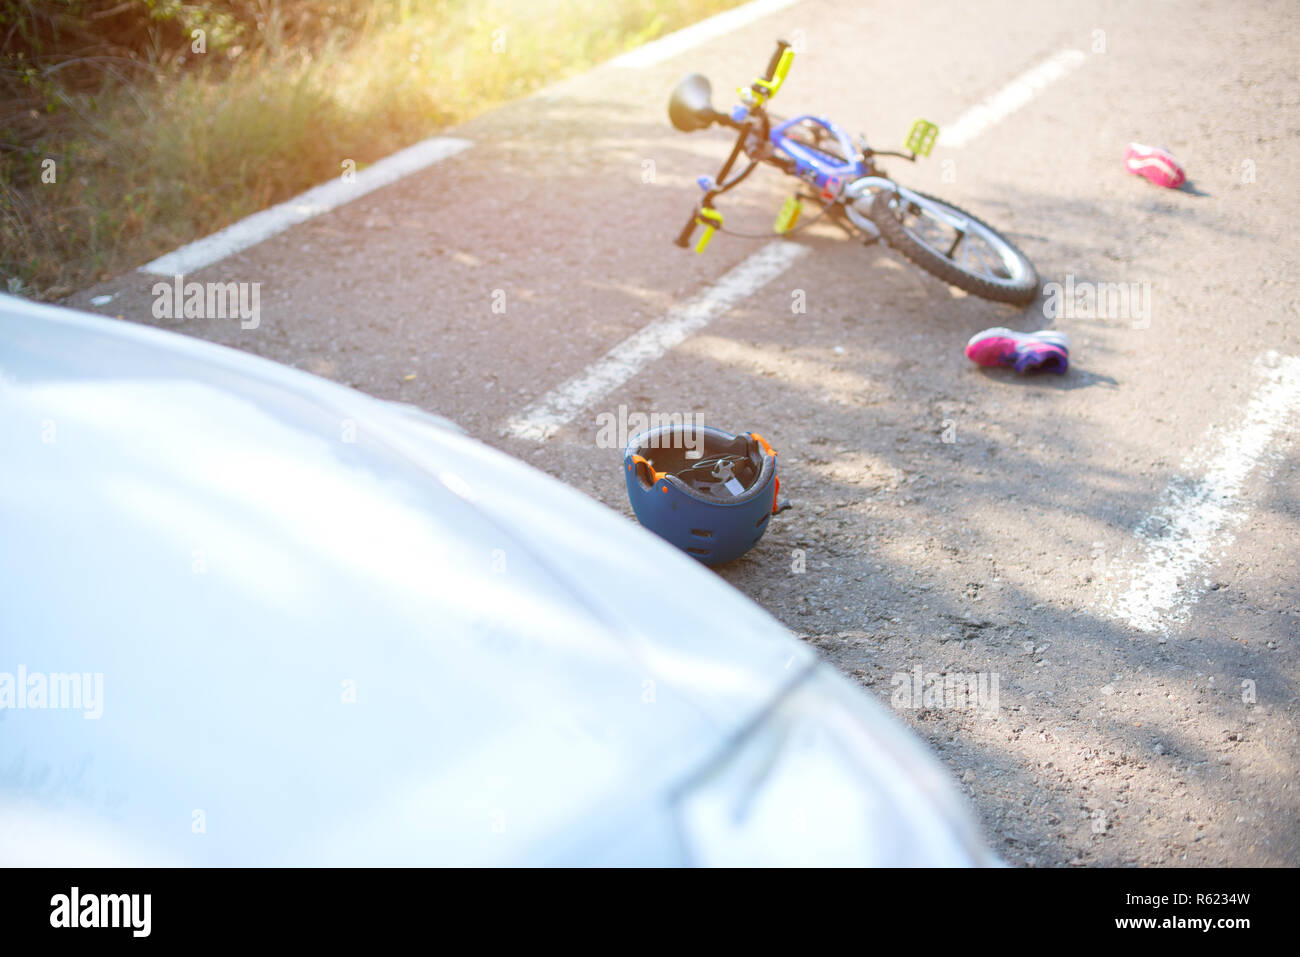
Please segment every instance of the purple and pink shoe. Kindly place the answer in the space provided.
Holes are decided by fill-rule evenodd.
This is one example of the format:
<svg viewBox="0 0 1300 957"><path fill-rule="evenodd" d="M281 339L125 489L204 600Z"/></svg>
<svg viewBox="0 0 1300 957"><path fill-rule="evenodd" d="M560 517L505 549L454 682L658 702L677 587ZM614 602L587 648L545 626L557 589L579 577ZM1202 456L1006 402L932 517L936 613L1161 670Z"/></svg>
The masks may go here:
<svg viewBox="0 0 1300 957"><path fill-rule="evenodd" d="M981 366L1008 366L1019 372L1052 372L1063 374L1067 371L1069 363L1068 357L1069 341L1065 333L1048 329L1026 334L999 327L979 332L969 340L965 352L966 356Z"/></svg>
<svg viewBox="0 0 1300 957"><path fill-rule="evenodd" d="M1131 173L1145 177L1154 184L1167 188L1177 188L1185 182L1186 176L1182 167L1167 150L1131 142L1125 151L1125 168Z"/></svg>

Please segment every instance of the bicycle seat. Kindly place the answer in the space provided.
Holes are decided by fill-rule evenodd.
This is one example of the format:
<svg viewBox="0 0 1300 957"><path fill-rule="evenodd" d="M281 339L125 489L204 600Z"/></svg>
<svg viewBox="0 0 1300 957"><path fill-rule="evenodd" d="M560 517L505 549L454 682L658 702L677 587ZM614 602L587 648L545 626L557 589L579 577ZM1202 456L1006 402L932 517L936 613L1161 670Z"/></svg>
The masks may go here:
<svg viewBox="0 0 1300 957"><path fill-rule="evenodd" d="M712 106L711 97L711 82L704 76L698 73L686 76L678 83L671 94L669 106L669 115L673 126L681 132L690 132L707 128L714 123L717 113Z"/></svg>

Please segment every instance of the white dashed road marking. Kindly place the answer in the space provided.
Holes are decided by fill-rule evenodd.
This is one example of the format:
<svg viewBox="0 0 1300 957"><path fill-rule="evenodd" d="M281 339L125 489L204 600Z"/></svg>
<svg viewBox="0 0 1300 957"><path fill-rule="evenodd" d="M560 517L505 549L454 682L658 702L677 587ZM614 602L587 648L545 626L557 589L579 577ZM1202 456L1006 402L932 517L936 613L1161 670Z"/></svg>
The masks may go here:
<svg viewBox="0 0 1300 957"><path fill-rule="evenodd" d="M318 186L294 198L251 215L211 235L188 244L140 267L140 272L166 276L180 275L205 267L252 246L309 219L359 198L472 146L469 140L447 137L434 137L397 152L356 173L352 182L345 182L341 177Z"/></svg>
<svg viewBox="0 0 1300 957"><path fill-rule="evenodd" d="M963 146L1016 110L1027 104L1053 82L1069 73L1085 61L1086 55L1078 49L1066 49L1041 62L1020 75L999 91L965 112L954 123L942 128L937 142L937 146L955 148Z"/></svg>
<svg viewBox="0 0 1300 957"><path fill-rule="evenodd" d="M545 441L589 404L625 383L642 368L677 345L781 274L796 260L807 253L810 248L785 241L774 241L750 256L697 296L628 337L578 375L557 387L509 421L505 428L506 434L523 439Z"/></svg>
<svg viewBox="0 0 1300 957"><path fill-rule="evenodd" d="M1290 417L1300 409L1300 358L1270 352L1256 361L1255 371L1262 381L1241 416L1229 427L1212 431L1203 447L1187 460L1188 472L1208 463L1200 480L1176 480L1166 489L1159 507L1134 530L1143 554L1130 572L1118 579L1129 584L1106 610L1133 628L1150 633L1167 634L1172 626L1184 621L1206 586L1196 573L1211 560L1215 552L1232 542L1233 528L1243 520L1247 507L1240 497L1244 483L1257 468L1271 473L1269 448Z"/></svg>
<svg viewBox="0 0 1300 957"><path fill-rule="evenodd" d="M607 62L607 66L631 68L641 68L655 65L671 58L706 41L729 33L744 25L795 4L799 0L753 0L753 2L723 12L639 47Z"/></svg>

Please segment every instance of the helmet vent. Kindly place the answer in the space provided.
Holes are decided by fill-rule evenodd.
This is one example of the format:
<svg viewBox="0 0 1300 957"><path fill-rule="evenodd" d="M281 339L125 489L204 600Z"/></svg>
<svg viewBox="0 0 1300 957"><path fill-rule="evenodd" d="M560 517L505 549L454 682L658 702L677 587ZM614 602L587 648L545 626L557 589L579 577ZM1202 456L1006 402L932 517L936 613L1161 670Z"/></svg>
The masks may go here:
<svg viewBox="0 0 1300 957"><path fill-rule="evenodd" d="M690 530L692 535L699 538L712 538L713 534L712 530L695 528Z"/></svg>

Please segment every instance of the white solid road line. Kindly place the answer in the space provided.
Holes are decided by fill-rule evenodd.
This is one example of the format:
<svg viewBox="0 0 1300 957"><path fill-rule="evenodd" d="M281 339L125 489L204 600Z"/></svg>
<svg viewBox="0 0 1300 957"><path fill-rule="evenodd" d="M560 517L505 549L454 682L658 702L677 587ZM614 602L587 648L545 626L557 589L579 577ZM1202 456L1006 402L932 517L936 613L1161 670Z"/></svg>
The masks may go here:
<svg viewBox="0 0 1300 957"><path fill-rule="evenodd" d="M999 91L963 113L951 124L942 128L936 144L942 147L957 148L966 144L1019 108L1023 107L1054 81L1066 75L1085 61L1086 55L1078 49L1066 49L1041 62L1015 78Z"/></svg>
<svg viewBox="0 0 1300 957"><path fill-rule="evenodd" d="M430 166L471 146L471 141L449 137L433 137L397 152L356 173L350 183L341 177L318 186L294 198L249 216L211 235L188 244L140 267L140 272L166 276L181 275L212 264L263 241L297 224L368 194L409 174Z"/></svg>
<svg viewBox="0 0 1300 957"><path fill-rule="evenodd" d="M469 141L452 137L433 137L393 154L356 173L351 183L338 179L316 187L295 198L251 215L203 239L194 241L141 266L138 271L153 275L174 276L209 266L307 220L367 194L472 146ZM716 15L644 45L606 62L603 66L639 68L657 64L699 44L799 2L795 0L755 0ZM552 86L532 94L543 98L554 91ZM570 77L564 83L572 82L577 77Z"/></svg>
<svg viewBox="0 0 1300 957"><path fill-rule="evenodd" d="M604 396L627 381L647 364L658 358L781 274L796 260L807 253L810 248L785 241L773 241L750 256L701 293L624 340L582 372L545 395L506 423L505 433L524 440L545 441L593 401Z"/></svg>
<svg viewBox="0 0 1300 957"><path fill-rule="evenodd" d="M749 3L718 14L632 50L607 62L606 66L629 68L642 68L660 63L715 37L721 36L753 21L791 6L800 0L754 0Z"/></svg>
<svg viewBox="0 0 1300 957"><path fill-rule="evenodd" d="M1200 481L1175 481L1166 489L1159 507L1134 530L1143 550L1142 558L1123 579L1130 583L1106 611L1133 628L1150 633L1167 634L1171 627L1185 620L1191 607L1204 591L1204 583L1195 575L1215 554L1232 541L1234 526L1240 523L1246 511L1241 498L1243 484L1257 467L1272 471L1268 448L1293 413L1300 409L1300 358L1270 352L1256 361L1255 370L1262 381L1240 418L1229 428L1213 431L1204 448L1188 460L1189 471L1208 459L1209 463Z"/></svg>

